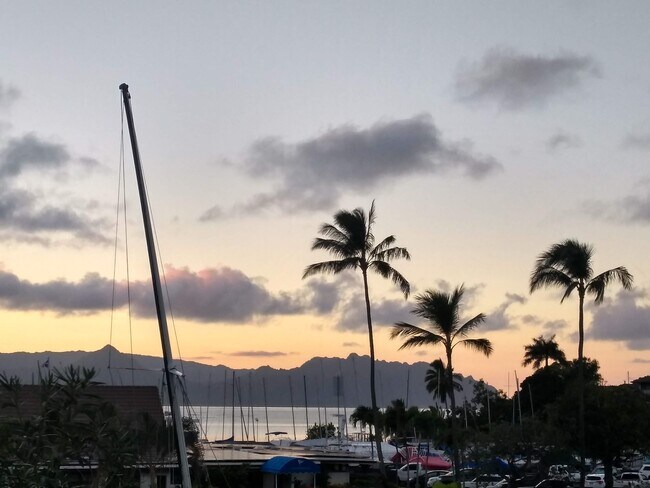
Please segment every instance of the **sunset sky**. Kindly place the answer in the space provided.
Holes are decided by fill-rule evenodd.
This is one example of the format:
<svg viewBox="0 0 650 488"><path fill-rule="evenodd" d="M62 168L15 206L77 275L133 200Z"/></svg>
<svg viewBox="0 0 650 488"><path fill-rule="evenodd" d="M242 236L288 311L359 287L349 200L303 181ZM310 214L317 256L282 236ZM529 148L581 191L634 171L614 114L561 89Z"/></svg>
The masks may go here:
<svg viewBox="0 0 650 488"><path fill-rule="evenodd" d="M650 261L648 255L650 212L650 65L648 61L650 3L642 1L452 2L424 1L108 2L3 2L0 6L0 352L95 350L110 342L121 351L160 355L160 346L151 299L145 248L126 129L126 234L121 213L116 231L121 132L120 83L128 83L182 358L237 368L298 366L313 356L345 357L352 352L368 354L360 275L300 279L305 266L329 257L309 249L319 227L339 209L377 206L376 238L394 235L413 260L393 263L417 292L466 285L466 316L483 312L489 317L476 336L492 339L495 350L491 359L457 350L456 370L505 389L515 370L521 379L532 371L521 367L524 346L538 335L553 335L571 359L577 355L577 297L560 304L560 291L529 292L529 279L537 254L565 238L593 243L595 273L624 264L636 279L632 292L612 285L602 306L588 305L586 355L599 360L605 381L615 385L650 373ZM371 276L378 359L412 362L439 358L441 349L399 351L399 342L389 340L389 326L396 321L414 321L412 306L390 282ZM132 322L127 314L127 246Z"/></svg>

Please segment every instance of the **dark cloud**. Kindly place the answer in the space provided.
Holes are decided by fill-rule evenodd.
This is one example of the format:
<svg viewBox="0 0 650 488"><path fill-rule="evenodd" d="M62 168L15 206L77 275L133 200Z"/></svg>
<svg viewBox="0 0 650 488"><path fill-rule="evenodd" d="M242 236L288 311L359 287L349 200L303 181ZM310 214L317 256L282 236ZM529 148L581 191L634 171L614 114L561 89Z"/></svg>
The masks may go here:
<svg viewBox="0 0 650 488"><path fill-rule="evenodd" d="M522 296L517 294L507 293L505 301L501 304L493 311L486 316L485 324L481 327L481 331L491 331L516 329L517 327L511 316L507 314L507 311L512 304L524 304L528 300Z"/></svg>
<svg viewBox="0 0 650 488"><path fill-rule="evenodd" d="M646 292L642 290L635 290L629 291L621 290L614 299L609 299L599 306L593 307L593 317L591 326L587 333L590 339L602 341L619 341L624 343L629 350L650 350L650 307L639 303L647 298Z"/></svg>
<svg viewBox="0 0 650 488"><path fill-rule="evenodd" d="M20 97L20 91L15 87L11 85L7 85L0 80L0 108L7 108Z"/></svg>
<svg viewBox="0 0 650 488"><path fill-rule="evenodd" d="M490 102L496 104L499 108L507 110L519 110L531 107L542 107L551 99L568 90L580 87L584 80L600 77L600 68L591 56L581 56L567 52L552 56L522 54L510 48L500 47L488 50L480 62L461 65L457 73L455 83L456 96L459 101L470 103Z"/></svg>
<svg viewBox="0 0 650 488"><path fill-rule="evenodd" d="M52 311L63 314L72 313L86 313L109 309L111 308L112 282L94 273L88 274L78 283L72 283L62 279L56 280L41 284L19 279L15 274L0 270L0 303L4 308L14 310L31 310Z"/></svg>
<svg viewBox="0 0 650 488"><path fill-rule="evenodd" d="M332 129L317 137L295 143L288 143L278 138L271 137L259 140L252 145L245 161L244 170L251 177L277 183L274 191L255 195L247 202L234 207L230 214L246 214L268 209L278 209L289 212L329 209L337 204L340 197L347 192L368 192L383 183L418 174L444 174L454 171L476 181L501 170L501 166L493 157L475 153L469 142L457 143L445 141L429 115L423 114L406 119L377 123L368 128L345 125ZM220 207L212 207L199 218L203 221L218 219L226 215Z"/></svg>
<svg viewBox="0 0 650 488"><path fill-rule="evenodd" d="M52 233L65 233L79 240L103 244L107 244L110 240L101 232L107 227L107 223L103 217L93 219L84 213L72 208L58 207L48 204L42 204L40 199L33 194L26 191L12 188L0 180L0 230L6 231L0 234L0 240L11 240L36 244L49 245L52 241Z"/></svg>
<svg viewBox="0 0 650 488"><path fill-rule="evenodd" d="M257 317L298 314L306 311L307 307L301 300L286 293L272 294L262 285L240 271L228 267L205 269L195 273L185 268L167 267L166 272L166 281L175 316L205 322L247 322ZM140 299L136 304L135 310L144 315L149 308L143 310L141 305L147 303Z"/></svg>
<svg viewBox="0 0 650 488"><path fill-rule="evenodd" d="M19 138L14 138L10 139L0 153L0 178L14 177L29 169L41 170L48 169L61 169L70 159L70 155L67 150L62 144L52 143L41 139L33 134L27 134Z"/></svg>
<svg viewBox="0 0 650 488"><path fill-rule="evenodd" d="M280 357L289 355L296 354L292 352L290 353L278 351L236 351L238 352L229 353L228 356L241 357Z"/></svg>
<svg viewBox="0 0 650 488"><path fill-rule="evenodd" d="M621 144L622 147L626 149L635 149L645 151L650 150L650 133L643 134L629 134L626 136Z"/></svg>
<svg viewBox="0 0 650 488"><path fill-rule="evenodd" d="M545 145L547 151L552 152L556 152L562 150L579 147L582 145L582 141L578 136L564 132L565 131L558 131L553 135L546 140Z"/></svg>
<svg viewBox="0 0 650 488"><path fill-rule="evenodd" d="M338 304L341 298L341 289L346 285L340 278L333 281L329 281L324 279L310 279L306 284L309 294L311 307L317 314L326 314L332 312Z"/></svg>
<svg viewBox="0 0 650 488"><path fill-rule="evenodd" d="M167 267L165 275L170 299L175 317L203 322L216 322L239 323L276 315L288 315L311 312L311 304L301 296L284 293L273 294L255 280L232 268L206 269L196 272L183 268ZM96 274L88 274L79 282L69 282L65 280L56 280L41 284L19 279L15 274L0 270L0 305L6 309L19 310L41 310L64 314L78 314L91 313L110 309L113 285L111 281ZM150 282L134 281L129 288L132 310L136 315L151 317L155 312ZM127 301L127 284L119 281L116 285L115 308L126 306Z"/></svg>
<svg viewBox="0 0 650 488"><path fill-rule="evenodd" d="M49 245L56 239L66 236L72 237L74 241L106 244L112 241L103 234L108 228L108 223L96 207L91 209L95 217L91 217L86 204L74 202L51 201L50 192L39 191L30 184L29 191L20 187L20 177L28 172L37 173L46 183L50 178L44 174L53 175L57 178L65 177L65 170L72 163L78 163L88 170L98 167L99 163L95 159L84 157L73 160L64 144L49 142L31 133L20 137L10 138L0 150L0 239L42 245Z"/></svg>

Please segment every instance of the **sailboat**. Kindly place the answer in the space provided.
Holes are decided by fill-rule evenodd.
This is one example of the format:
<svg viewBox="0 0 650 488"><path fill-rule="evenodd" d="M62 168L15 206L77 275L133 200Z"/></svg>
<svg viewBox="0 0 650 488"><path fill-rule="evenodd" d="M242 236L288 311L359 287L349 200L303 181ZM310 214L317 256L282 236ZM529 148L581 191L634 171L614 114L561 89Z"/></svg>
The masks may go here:
<svg viewBox="0 0 650 488"><path fill-rule="evenodd" d="M134 163L145 233L156 309L162 348L164 369L171 409L172 420L175 433L175 445L182 482L182 488L191 488L191 484L187 454L187 450L176 388L178 380L177 370L173 366L173 361L159 270L151 219L139 152L131 104L131 98L128 85L124 83L119 86L122 95L129 133Z"/></svg>

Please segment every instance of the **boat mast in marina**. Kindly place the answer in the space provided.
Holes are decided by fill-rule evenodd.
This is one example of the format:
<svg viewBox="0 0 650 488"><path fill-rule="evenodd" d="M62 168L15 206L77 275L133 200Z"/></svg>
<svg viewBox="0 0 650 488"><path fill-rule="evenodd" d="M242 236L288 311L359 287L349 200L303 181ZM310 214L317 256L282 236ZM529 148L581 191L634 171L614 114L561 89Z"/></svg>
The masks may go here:
<svg viewBox="0 0 650 488"><path fill-rule="evenodd" d="M156 310L160 333L162 346L164 368L171 408L172 420L175 431L177 456L182 478L182 488L191 488L188 459L181 414L176 391L176 387L179 373L172 367L173 361L168 330L161 283L149 208L137 141L131 105L131 98L127 84L123 83L119 87L122 93L123 102L126 115L135 168L138 190L141 206L154 294Z"/></svg>

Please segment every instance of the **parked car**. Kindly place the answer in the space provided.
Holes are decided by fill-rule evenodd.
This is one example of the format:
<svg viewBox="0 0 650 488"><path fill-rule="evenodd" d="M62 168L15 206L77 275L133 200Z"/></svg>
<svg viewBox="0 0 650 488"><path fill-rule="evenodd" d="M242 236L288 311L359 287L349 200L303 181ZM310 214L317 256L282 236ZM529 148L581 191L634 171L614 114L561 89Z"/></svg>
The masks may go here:
<svg viewBox="0 0 650 488"><path fill-rule="evenodd" d="M397 473L398 483L406 484L410 481L417 478L419 475L423 474L425 470L421 463L414 462L412 463L408 463L399 468L396 473Z"/></svg>
<svg viewBox="0 0 650 488"><path fill-rule="evenodd" d="M434 470L424 474L427 479L426 486L430 488L437 481L443 476L453 476L453 471Z"/></svg>
<svg viewBox="0 0 650 488"><path fill-rule="evenodd" d="M538 483L534 488L571 488L571 483L564 478L547 478Z"/></svg>
<svg viewBox="0 0 650 488"><path fill-rule="evenodd" d="M638 472L643 476L648 479L650 479L650 464L643 464L641 468L640 468Z"/></svg>
<svg viewBox="0 0 650 488"><path fill-rule="evenodd" d="M585 478L585 488L603 488L605 485L605 477L604 473L589 473Z"/></svg>
<svg viewBox="0 0 650 488"><path fill-rule="evenodd" d="M496 474L483 474L478 476L472 480L464 483L465 488L492 488L500 482L504 480L503 476Z"/></svg>
<svg viewBox="0 0 650 488"><path fill-rule="evenodd" d="M450 472L447 470L426 470L420 471L418 475L410 478L407 484L408 486L419 487L423 487L432 486L432 484L439 480L442 475L447 475L449 472L453 477L453 472ZM431 481L431 485L427 484Z"/></svg>
<svg viewBox="0 0 650 488"><path fill-rule="evenodd" d="M619 477L618 475L614 480L613 488L650 488L650 482L642 475L638 472L623 472Z"/></svg>

